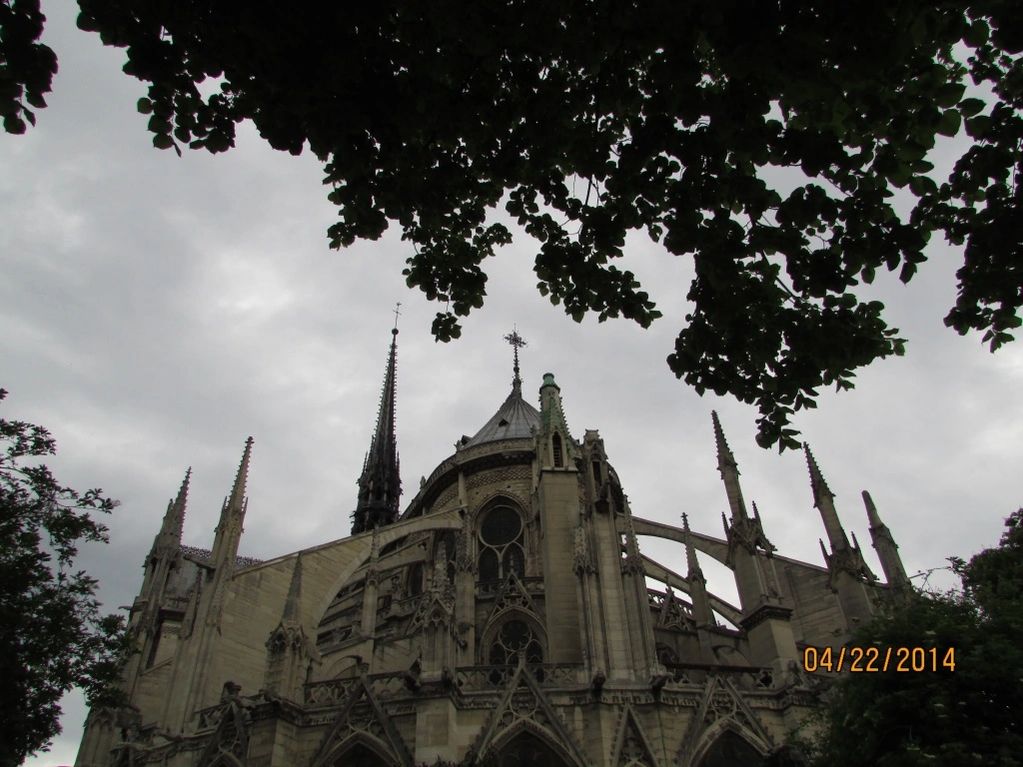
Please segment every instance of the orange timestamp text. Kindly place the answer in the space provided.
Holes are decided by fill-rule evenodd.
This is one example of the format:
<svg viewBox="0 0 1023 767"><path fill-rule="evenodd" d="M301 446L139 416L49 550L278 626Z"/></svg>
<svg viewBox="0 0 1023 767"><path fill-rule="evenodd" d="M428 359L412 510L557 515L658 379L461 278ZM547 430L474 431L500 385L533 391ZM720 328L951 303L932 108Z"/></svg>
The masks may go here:
<svg viewBox="0 0 1023 767"><path fill-rule="evenodd" d="M870 647L848 646L839 648L807 646L802 653L802 664L805 672L828 672L875 673L892 671L905 673L922 672L955 671L956 651L954 647L943 648L918 646L910 647Z"/></svg>

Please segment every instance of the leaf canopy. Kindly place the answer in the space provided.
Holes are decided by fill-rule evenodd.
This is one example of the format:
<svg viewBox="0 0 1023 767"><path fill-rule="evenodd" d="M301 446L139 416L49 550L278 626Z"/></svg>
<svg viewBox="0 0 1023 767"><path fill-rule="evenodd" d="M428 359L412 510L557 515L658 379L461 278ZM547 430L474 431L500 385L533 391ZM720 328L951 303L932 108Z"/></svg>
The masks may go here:
<svg viewBox="0 0 1023 767"><path fill-rule="evenodd" d="M272 147L299 155L307 147L324 163L324 182L339 217L327 233L336 249L398 225L412 252L404 271L408 284L445 305L432 326L440 341L459 336L459 319L482 305L488 284L483 262L513 236L497 214L501 207L536 243L538 290L573 317L626 317L646 327L661 314L634 274L619 265L628 232L640 231L696 266L686 316L667 365L691 386L759 405L761 444L796 445L792 411L813 406L820 386L852 387L855 369L904 350L904 339L884 321L882 304L860 297L881 268L912 280L933 232L965 247L958 297L945 322L961 333L979 329L993 350L1013 338L1023 294L1020 213L1023 149L1023 21L1013 0L860 3L700 0L691 2L586 0L335 4L301 10L273 2L250 2L244 11L216 2L155 4L124 0L80 0L79 26L128 51L124 71L150 84L139 106L158 149L226 151L234 145L236 124L250 119ZM934 178L929 155L942 136L962 136L967 146L947 179ZM910 213L899 213L892 200L900 188L916 200Z"/></svg>

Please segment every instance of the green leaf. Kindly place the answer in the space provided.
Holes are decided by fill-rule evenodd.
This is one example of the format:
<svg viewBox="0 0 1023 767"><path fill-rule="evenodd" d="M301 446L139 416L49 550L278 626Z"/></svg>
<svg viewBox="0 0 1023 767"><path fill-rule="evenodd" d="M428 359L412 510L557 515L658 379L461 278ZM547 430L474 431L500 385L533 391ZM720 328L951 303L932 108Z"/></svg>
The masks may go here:
<svg viewBox="0 0 1023 767"><path fill-rule="evenodd" d="M138 99L137 104L137 111L142 114L151 114L153 106L151 100L145 97L143 97Z"/></svg>
<svg viewBox="0 0 1023 767"><path fill-rule="evenodd" d="M937 128L938 133L945 136L954 137L959 131L962 119L960 112L953 109L949 109L943 112Z"/></svg>
<svg viewBox="0 0 1023 767"><path fill-rule="evenodd" d="M943 108L949 108L958 104L965 91L965 84L961 83L947 83L940 88L937 93L935 99L936 105Z"/></svg>
<svg viewBox="0 0 1023 767"><path fill-rule="evenodd" d="M959 104L959 110L963 117L966 118L971 117L984 109L985 103L982 99L971 97L962 100Z"/></svg>

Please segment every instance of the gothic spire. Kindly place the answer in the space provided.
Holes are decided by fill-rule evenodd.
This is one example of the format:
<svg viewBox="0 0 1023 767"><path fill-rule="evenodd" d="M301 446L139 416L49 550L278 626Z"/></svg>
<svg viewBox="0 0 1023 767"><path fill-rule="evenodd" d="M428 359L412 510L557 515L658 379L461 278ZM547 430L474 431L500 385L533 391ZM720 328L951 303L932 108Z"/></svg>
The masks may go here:
<svg viewBox="0 0 1023 767"><path fill-rule="evenodd" d="M396 312L396 320L392 335L375 429L361 475L358 481L359 489L357 506L352 518L352 535L395 522L398 515L401 486L395 427L396 381L396 341L398 333Z"/></svg>
<svg viewBox="0 0 1023 767"><path fill-rule="evenodd" d="M748 519L739 481L739 473L736 461L726 441L717 413L712 410L712 417L718 460L718 468L725 486L731 514L731 521L733 525L740 524Z"/></svg>
<svg viewBox="0 0 1023 767"><path fill-rule="evenodd" d="M862 496L865 505L869 523L869 530L873 545L878 555L885 578L889 586L897 590L909 591L911 587L910 582L898 551L898 547L889 529L883 522L869 493L864 489Z"/></svg>
<svg viewBox="0 0 1023 767"><path fill-rule="evenodd" d="M246 441L242 456L230 494L223 503L219 523L216 530L212 556L217 563L222 559L233 565L238 549L247 507L246 488L250 459L254 440L250 435Z"/></svg>
<svg viewBox="0 0 1023 767"><path fill-rule="evenodd" d="M804 448L809 471L815 507L819 510L828 536L832 551L850 548L849 542L834 505L834 495L827 484L810 449L809 445L805 443Z"/></svg>
<svg viewBox="0 0 1023 767"><path fill-rule="evenodd" d="M706 579L700 567L692 540L687 514L683 513L682 517L687 561L687 579L694 620L698 626L714 625L713 614L706 588Z"/></svg>
<svg viewBox="0 0 1023 767"><path fill-rule="evenodd" d="M183 525L187 502L187 498L190 482L191 468L189 466L176 497L169 501L158 538L158 542L167 545L176 545L180 544L183 532Z"/></svg>
<svg viewBox="0 0 1023 767"><path fill-rule="evenodd" d="M252 447L254 440L250 435L246 441L243 453L232 489L231 494L226 504L229 508L241 508L244 500L250 459Z"/></svg>

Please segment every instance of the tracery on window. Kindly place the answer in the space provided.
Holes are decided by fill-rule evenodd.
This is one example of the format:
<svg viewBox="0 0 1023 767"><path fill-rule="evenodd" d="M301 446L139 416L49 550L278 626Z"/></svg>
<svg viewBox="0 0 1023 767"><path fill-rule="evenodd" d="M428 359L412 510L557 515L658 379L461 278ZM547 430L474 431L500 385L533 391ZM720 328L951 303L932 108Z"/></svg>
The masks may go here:
<svg viewBox="0 0 1023 767"><path fill-rule="evenodd" d="M479 577L481 581L491 581L503 579L513 572L520 578L525 577L524 529L520 513L510 506L498 505L490 509L484 514L479 529L480 552L479 557Z"/></svg>
<svg viewBox="0 0 1023 767"><path fill-rule="evenodd" d="M501 625L489 647L488 660L491 665L508 666L513 666L519 663L520 656L524 657L525 661L528 665L537 665L542 664L544 659L543 649L540 639L529 623L520 619L514 618L505 622Z"/></svg>

